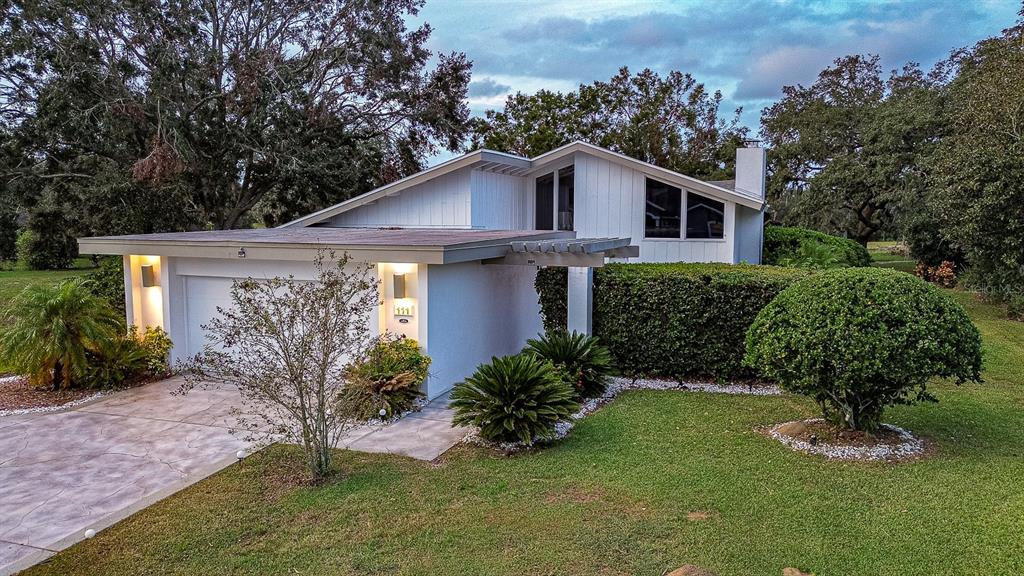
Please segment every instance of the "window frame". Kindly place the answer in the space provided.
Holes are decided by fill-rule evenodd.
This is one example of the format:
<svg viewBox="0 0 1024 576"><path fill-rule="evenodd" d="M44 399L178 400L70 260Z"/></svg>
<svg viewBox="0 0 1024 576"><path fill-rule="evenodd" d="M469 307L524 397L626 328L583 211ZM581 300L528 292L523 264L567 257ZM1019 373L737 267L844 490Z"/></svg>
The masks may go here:
<svg viewBox="0 0 1024 576"><path fill-rule="evenodd" d="M727 207L727 202L710 196L689 190L684 188L682 189L685 193L683 199L683 211L685 218L681 227L681 235L683 240L706 242L724 242L726 238L725 229L726 231ZM722 207L722 237L691 237L688 235L689 223L689 196L693 194L712 201L721 203Z"/></svg>

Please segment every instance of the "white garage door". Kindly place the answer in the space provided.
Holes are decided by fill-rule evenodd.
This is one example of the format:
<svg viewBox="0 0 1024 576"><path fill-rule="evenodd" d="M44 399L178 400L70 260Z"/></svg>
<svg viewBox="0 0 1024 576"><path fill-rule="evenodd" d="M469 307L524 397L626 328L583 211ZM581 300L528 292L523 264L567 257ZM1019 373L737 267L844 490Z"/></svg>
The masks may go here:
<svg viewBox="0 0 1024 576"><path fill-rule="evenodd" d="M184 276L185 300L186 340L185 347L188 355L192 356L198 353L206 342L202 325L207 324L216 315L218 306L227 309L231 306L230 293L233 279L196 276Z"/></svg>

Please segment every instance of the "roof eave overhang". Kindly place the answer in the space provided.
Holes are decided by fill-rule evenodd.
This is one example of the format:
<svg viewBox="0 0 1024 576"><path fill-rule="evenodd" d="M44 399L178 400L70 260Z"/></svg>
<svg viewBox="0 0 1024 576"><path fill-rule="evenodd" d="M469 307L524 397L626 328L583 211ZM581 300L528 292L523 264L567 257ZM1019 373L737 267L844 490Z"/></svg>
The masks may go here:
<svg viewBox="0 0 1024 576"><path fill-rule="evenodd" d="M354 261L371 262L391 262L437 264L446 263L445 248L440 246L426 246L404 247L332 244L328 243L318 244L283 243L140 241L119 241L84 238L78 240L80 252L86 254L113 255L140 255L201 258L302 261L314 261L320 248L348 254Z"/></svg>
<svg viewBox="0 0 1024 576"><path fill-rule="evenodd" d="M510 249L510 239L495 240L484 240L444 246L376 245L332 243L219 241L126 239L124 238L79 238L79 252L85 254L110 255L141 255L175 257L266 260L311 261L316 258L318 250L325 249L348 254L353 260L365 262L390 262L436 264L446 264L487 259L504 256ZM535 240L575 238L575 232L553 231L545 234L531 234L528 239Z"/></svg>

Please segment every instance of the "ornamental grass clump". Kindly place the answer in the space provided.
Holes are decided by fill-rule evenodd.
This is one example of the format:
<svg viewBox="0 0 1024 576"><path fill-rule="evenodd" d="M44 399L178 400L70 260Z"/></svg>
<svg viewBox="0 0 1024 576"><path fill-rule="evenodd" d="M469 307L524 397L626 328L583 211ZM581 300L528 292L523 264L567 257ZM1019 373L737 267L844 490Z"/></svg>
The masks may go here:
<svg viewBox="0 0 1024 576"><path fill-rule="evenodd" d="M553 437L556 431L555 424L568 420L579 407L574 389L560 378L551 364L530 354L520 354L493 359L490 364L481 365L473 375L454 387L451 393L451 407L455 410L454 424L478 427L481 438L494 442L531 444L537 441Z"/></svg>
<svg viewBox="0 0 1024 576"><path fill-rule="evenodd" d="M427 378L431 359L421 351L417 340L388 334L380 337L363 358L351 365L348 370L349 385L341 392L341 401L348 406L356 417L364 420L377 417L387 419L412 409L418 400L426 396L420 388Z"/></svg>
<svg viewBox="0 0 1024 576"><path fill-rule="evenodd" d="M818 273L785 289L761 311L747 333L745 363L789 391L810 396L819 404L826 420L842 428L872 432L879 426L885 407L935 399L925 387L931 377L954 378L958 384L968 381L980 382L982 362L980 334L962 307L939 289L911 275L894 270L875 268L849 268Z"/></svg>
<svg viewBox="0 0 1024 576"><path fill-rule="evenodd" d="M528 340L524 353L533 355L552 364L560 378L573 387L580 399L592 398L604 394L613 369L612 358L607 348L602 345L596 337L574 331L570 332L558 330L543 334L538 338Z"/></svg>

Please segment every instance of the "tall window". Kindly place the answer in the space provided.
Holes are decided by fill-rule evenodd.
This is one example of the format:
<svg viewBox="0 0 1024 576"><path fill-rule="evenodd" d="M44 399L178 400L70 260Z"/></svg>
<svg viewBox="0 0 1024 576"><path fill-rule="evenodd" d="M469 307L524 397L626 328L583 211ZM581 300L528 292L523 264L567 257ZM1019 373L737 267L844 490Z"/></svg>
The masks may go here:
<svg viewBox="0 0 1024 576"><path fill-rule="evenodd" d="M645 235L646 238L681 238L681 220L682 198L680 189L652 179L646 179Z"/></svg>
<svg viewBox="0 0 1024 576"><path fill-rule="evenodd" d="M535 229L540 230L554 230L553 214L554 206L554 199L553 195L554 187L554 179L553 174L547 174L536 179L535 196Z"/></svg>
<svg viewBox="0 0 1024 576"><path fill-rule="evenodd" d="M573 212L574 214L574 166L569 167L558 170L558 230L566 230L570 231L574 229Z"/></svg>
<svg viewBox="0 0 1024 576"><path fill-rule="evenodd" d="M724 239L724 213L725 207L723 203L692 192L687 192L686 238L703 239Z"/></svg>

